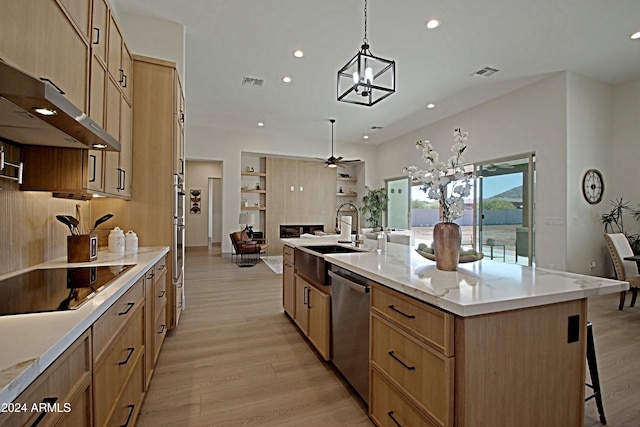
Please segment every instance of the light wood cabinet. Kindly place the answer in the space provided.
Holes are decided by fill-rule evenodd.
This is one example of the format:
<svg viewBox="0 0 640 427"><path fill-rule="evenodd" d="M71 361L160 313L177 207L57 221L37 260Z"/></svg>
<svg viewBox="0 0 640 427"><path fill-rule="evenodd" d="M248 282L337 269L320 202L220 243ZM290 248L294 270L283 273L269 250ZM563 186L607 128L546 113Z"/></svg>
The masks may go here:
<svg viewBox="0 0 640 427"><path fill-rule="evenodd" d="M0 58L37 78L45 79L60 91L64 92L65 97L83 112L88 112L89 66L89 45L84 35L76 28L84 28L85 33L88 26L88 17L86 10L89 4L88 0L79 0L76 8L75 2L65 1L73 14L72 18L87 21L76 24L69 16L64 8L54 0L26 0L20 1L0 0L0 26L2 33L0 40Z"/></svg>
<svg viewBox="0 0 640 427"><path fill-rule="evenodd" d="M136 83L134 89L134 110L133 135L136 142L133 146L134 171L135 186L132 193L133 203L127 207L123 215L126 219L127 227L136 230L140 238L140 244L146 246L172 246L174 169L176 162L177 144L175 126L179 125L175 113L177 87L179 80L175 63L134 55L133 72ZM177 326L182 308L184 279L174 280L171 262L167 262L166 309L166 328L171 329ZM170 251L168 259L173 257Z"/></svg>
<svg viewBox="0 0 640 427"><path fill-rule="evenodd" d="M15 403L24 404L25 410L20 412L8 412L0 414L0 426L7 427L34 425L51 426L55 425L68 426L92 425L91 398L91 335L89 331L83 334L24 391L16 398ZM42 403L49 404L54 410L40 412L32 411L32 405L38 405Z"/></svg>
<svg viewBox="0 0 640 427"><path fill-rule="evenodd" d="M371 419L379 426L395 425L388 415L390 411L401 425L469 426L486 425L516 425L527 426L550 425L582 425L584 416L586 299L469 317L459 317L380 285L374 285L372 289L371 312L370 382L371 390L369 411ZM577 330L574 339L568 339L569 324L575 317L582 326ZM424 417L424 422L414 421Z"/></svg>
<svg viewBox="0 0 640 427"><path fill-rule="evenodd" d="M325 360L330 360L330 312L331 304L329 295L319 290L314 286L299 276L295 275L295 305L294 310L295 314L294 321Z"/></svg>
<svg viewBox="0 0 640 427"><path fill-rule="evenodd" d="M370 358L372 367L381 373L404 394L408 396L415 405L420 407L433 421L436 425L445 426L453 425L453 409L454 397L453 388L454 358L450 358L443 355L418 341L411 336L374 314L371 318L371 333L372 341Z"/></svg>
<svg viewBox="0 0 640 427"><path fill-rule="evenodd" d="M21 161L29 165L29 172L24 174L23 183L20 187L21 190L32 191L43 191L60 192L63 196L67 193L75 195L77 198L90 197L90 193L101 193L103 189L103 183L102 152L94 150L83 150L64 148L36 146L27 145L20 148Z"/></svg>
<svg viewBox="0 0 640 427"><path fill-rule="evenodd" d="M404 396L381 375L375 370L371 370L371 391L372 399L370 402L370 417L377 425L385 427L409 426L436 427L438 426L420 412L409 399Z"/></svg>
<svg viewBox="0 0 640 427"><path fill-rule="evenodd" d="M32 145L24 154L29 157L29 166L21 190L38 191L50 191L60 196L80 199L91 198L90 194L111 195L127 199L131 197L132 179L132 59L107 2L103 0L58 0L10 2L2 0L3 12L0 16L0 26L4 29L0 44L0 57L36 77L46 78L65 92L65 97L88 115L100 126L121 142L121 153L77 150L74 154L59 148L42 149ZM112 56L116 72L114 76L109 75L107 62ZM108 39L113 43L113 53L107 53ZM59 159L62 163L52 163L53 158Z"/></svg>
<svg viewBox="0 0 640 427"><path fill-rule="evenodd" d="M285 245L283 248L283 307L285 312L292 318L295 316L295 281L294 258L294 248Z"/></svg>
<svg viewBox="0 0 640 427"><path fill-rule="evenodd" d="M175 148L174 161L174 173L184 177L185 169L185 156L184 133L185 111L183 90L178 73L174 73L174 86L175 90L174 95L174 112L175 116L174 129Z"/></svg>
<svg viewBox="0 0 640 427"><path fill-rule="evenodd" d="M93 0L92 4L91 37L90 36L92 54L98 57L102 62L106 64L107 58L107 49L109 20L110 20L109 13L109 7L105 0Z"/></svg>
<svg viewBox="0 0 640 427"><path fill-rule="evenodd" d="M131 387L140 392L135 396L129 399L138 409L143 397L144 381L144 376L142 359L145 352L144 341L144 301L143 297L144 289L141 279L113 306L119 308L124 304L127 308L116 313L127 317L122 321L115 321L112 317L114 313L110 310L93 325L94 338L100 336L100 342L95 343L97 349L94 364L93 384L94 396L93 404L94 408L94 426L116 425L120 421L119 404L125 390ZM132 381L139 382L139 386L131 385ZM104 342L110 342L106 345L99 346ZM132 301L134 295L138 298Z"/></svg>
<svg viewBox="0 0 640 427"><path fill-rule="evenodd" d="M112 79L110 78L109 92L108 95L107 124L109 128L109 117L113 115L117 115L117 120L113 120L115 124L113 131L117 127L118 136L121 146L121 152L104 152L104 158L105 180L104 191L109 194L117 195L127 198L131 198L132 178L132 126L133 114L131 106L118 90L114 88ZM111 111L109 100L112 96L116 99L114 108Z"/></svg>

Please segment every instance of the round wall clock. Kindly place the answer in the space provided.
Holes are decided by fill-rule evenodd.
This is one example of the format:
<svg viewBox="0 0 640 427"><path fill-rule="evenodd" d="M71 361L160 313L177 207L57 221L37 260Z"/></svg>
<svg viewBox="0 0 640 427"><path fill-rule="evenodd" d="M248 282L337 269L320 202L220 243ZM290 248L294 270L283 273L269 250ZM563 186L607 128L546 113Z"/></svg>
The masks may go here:
<svg viewBox="0 0 640 427"><path fill-rule="evenodd" d="M604 183L602 175L597 169L590 169L585 172L583 177L582 184L582 189L583 195L586 201L591 204L595 204L599 203L602 199L604 190Z"/></svg>

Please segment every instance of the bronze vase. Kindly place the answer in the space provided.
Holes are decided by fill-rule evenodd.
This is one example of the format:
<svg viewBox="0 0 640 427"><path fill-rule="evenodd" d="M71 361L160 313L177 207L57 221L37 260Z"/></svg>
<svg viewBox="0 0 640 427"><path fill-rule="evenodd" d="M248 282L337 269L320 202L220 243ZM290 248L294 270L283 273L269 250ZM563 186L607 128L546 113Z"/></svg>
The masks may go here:
<svg viewBox="0 0 640 427"><path fill-rule="evenodd" d="M436 261L436 266L439 270L448 271L456 271L459 259L461 240L461 231L458 224L451 222L442 222L435 225L433 232L434 242L434 249Z"/></svg>

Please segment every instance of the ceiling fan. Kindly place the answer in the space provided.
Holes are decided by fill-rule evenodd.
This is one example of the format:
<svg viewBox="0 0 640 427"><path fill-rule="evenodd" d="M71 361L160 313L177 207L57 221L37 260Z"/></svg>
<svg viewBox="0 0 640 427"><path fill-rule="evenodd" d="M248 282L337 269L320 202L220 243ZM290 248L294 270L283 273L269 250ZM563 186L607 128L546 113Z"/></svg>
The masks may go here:
<svg viewBox="0 0 640 427"><path fill-rule="evenodd" d="M360 162L360 159L350 160L342 160L343 156L337 157L334 156L334 129L335 119L328 119L331 124L331 156L326 159L316 158L323 162L317 164L323 164L327 167L331 168L335 168L342 165L347 163L351 163Z"/></svg>
<svg viewBox="0 0 640 427"><path fill-rule="evenodd" d="M494 163L489 163L491 164L484 165L482 166L483 170L489 171L492 172L497 170L498 169L513 169L515 166L508 163L502 163L498 164Z"/></svg>

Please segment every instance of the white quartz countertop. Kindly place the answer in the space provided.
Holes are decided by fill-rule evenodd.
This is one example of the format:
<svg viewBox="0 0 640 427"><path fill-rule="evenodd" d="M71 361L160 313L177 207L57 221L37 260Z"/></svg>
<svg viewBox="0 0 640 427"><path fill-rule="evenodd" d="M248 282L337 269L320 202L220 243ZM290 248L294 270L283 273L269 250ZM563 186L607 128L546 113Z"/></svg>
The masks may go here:
<svg viewBox="0 0 640 427"><path fill-rule="evenodd" d="M562 302L619 292L629 288L628 282L518 265L484 259L475 262L458 264L458 271L450 272L438 270L435 263L422 257L411 246L389 243L387 253L378 254L374 251L324 255L326 261L349 270L402 293L441 308L456 315L465 317ZM303 246L335 244L338 236L316 238L283 239L284 243L292 247Z"/></svg>
<svg viewBox="0 0 640 427"><path fill-rule="evenodd" d="M60 312L53 312L0 316L0 341L2 350L0 352L0 403L10 403L51 364L121 296L134 284L158 261L169 251L169 247L148 247L139 249L138 253L128 253L121 255L100 251L97 260L92 262L67 264L66 257L1 276L0 280L20 273L39 268L49 268L136 264L119 276L108 286L78 309Z"/></svg>

